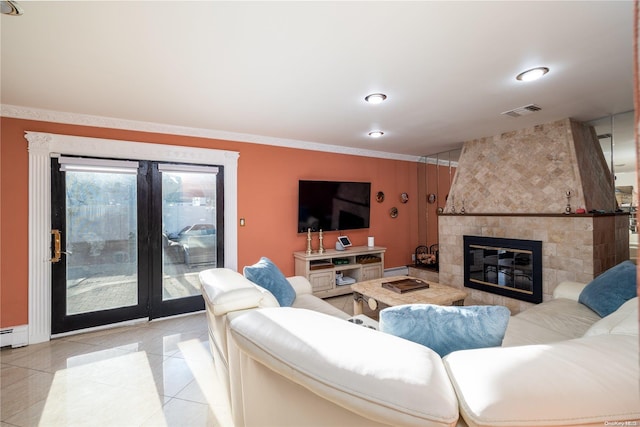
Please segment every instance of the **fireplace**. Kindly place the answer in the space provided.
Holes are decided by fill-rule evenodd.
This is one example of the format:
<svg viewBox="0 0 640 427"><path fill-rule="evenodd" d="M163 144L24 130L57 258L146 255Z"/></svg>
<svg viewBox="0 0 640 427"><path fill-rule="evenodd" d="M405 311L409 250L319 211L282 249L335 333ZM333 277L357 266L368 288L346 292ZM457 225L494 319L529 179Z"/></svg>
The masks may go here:
<svg viewBox="0 0 640 427"><path fill-rule="evenodd" d="M534 240L509 239L492 237L470 236L464 235L463 239L464 251L464 286L479 290L533 303L542 303L543 288L542 283L542 242Z"/></svg>
<svg viewBox="0 0 640 427"><path fill-rule="evenodd" d="M470 286L483 289L467 288L474 303L506 305L515 314L527 309L540 300L539 280L533 280L533 288L525 290L507 286L508 269L498 275L498 281L481 287L485 275L471 283L464 258L469 254L463 244L463 236L483 236L491 238L531 239L543 242L543 258L532 253L534 276L544 277L542 300L551 300L558 284L564 281L588 283L599 274L629 257L628 213L600 212L616 206L613 179L594 129L569 118L465 142L443 212L437 216L439 255L439 282L460 288ZM491 277L497 267L487 266L487 274ZM588 213L579 214L573 213L579 206ZM542 273L537 272L535 263L542 263ZM569 203L572 214L564 214ZM482 271L485 267L478 265L474 269ZM498 290L502 295L489 293ZM496 244L491 246L500 248L503 244ZM567 190L572 192L567 200ZM461 213L463 200L465 212Z"/></svg>

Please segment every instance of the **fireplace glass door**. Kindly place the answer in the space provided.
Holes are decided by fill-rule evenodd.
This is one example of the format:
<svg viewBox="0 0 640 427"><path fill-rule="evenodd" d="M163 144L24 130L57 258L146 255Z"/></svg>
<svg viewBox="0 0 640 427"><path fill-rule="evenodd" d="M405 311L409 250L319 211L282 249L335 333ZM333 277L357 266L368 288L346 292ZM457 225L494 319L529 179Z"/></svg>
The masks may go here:
<svg viewBox="0 0 640 427"><path fill-rule="evenodd" d="M471 281L491 286L504 286L512 288L519 291L531 294L533 291L533 279L532 252L528 251L488 246L470 245L470 252L473 263L471 267Z"/></svg>
<svg viewBox="0 0 640 427"><path fill-rule="evenodd" d="M542 261L541 250L542 242L538 241L481 237L482 236L464 236L465 272L465 286L530 302L542 302Z"/></svg>

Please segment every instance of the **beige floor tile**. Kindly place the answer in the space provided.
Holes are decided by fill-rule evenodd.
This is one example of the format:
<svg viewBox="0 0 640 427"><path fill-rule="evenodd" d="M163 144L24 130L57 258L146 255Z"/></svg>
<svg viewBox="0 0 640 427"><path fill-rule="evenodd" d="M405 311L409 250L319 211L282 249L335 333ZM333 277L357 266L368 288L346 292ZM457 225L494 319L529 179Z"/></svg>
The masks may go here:
<svg viewBox="0 0 640 427"><path fill-rule="evenodd" d="M38 426L42 414L45 406L47 403L46 398L32 404L22 404L25 406L21 406L20 410L12 414L2 414L2 418L8 420L6 424L12 426L25 427Z"/></svg>
<svg viewBox="0 0 640 427"><path fill-rule="evenodd" d="M142 346L141 349L153 354L162 354L166 356L180 357L180 344L188 341L195 340L202 341L204 335L204 340L208 340L208 335L200 331L178 332L170 332L164 331L160 341L151 341Z"/></svg>
<svg viewBox="0 0 640 427"><path fill-rule="evenodd" d="M157 412L142 425L144 427L159 427L163 426L172 427L192 426L231 427L230 417L214 413L208 405L174 398L169 401L161 410Z"/></svg>
<svg viewBox="0 0 640 427"><path fill-rule="evenodd" d="M110 357L110 354L96 353L97 350L101 350L101 348L88 344L73 342L68 342L57 340L52 340L47 347L41 347L36 351L29 351L27 346L23 355L17 353L13 353L8 357L1 358L3 362L14 366L27 367L31 369L53 373L61 369L65 369L69 360L77 356L92 354L96 357Z"/></svg>
<svg viewBox="0 0 640 427"><path fill-rule="evenodd" d="M325 301L329 303L342 311L351 315L353 314L353 298L351 293L347 295L339 296L325 299Z"/></svg>
<svg viewBox="0 0 640 427"><path fill-rule="evenodd" d="M182 332L183 333L197 331L202 331L204 324L206 330L206 316L204 312L200 312L191 315L172 318L170 319L161 319L153 321L148 324L150 328L155 328L170 331Z"/></svg>
<svg viewBox="0 0 640 427"><path fill-rule="evenodd" d="M197 381L195 379L176 395L176 398L204 404L209 404L210 399L213 404L216 400L216 388L210 385L205 381Z"/></svg>
<svg viewBox="0 0 640 427"><path fill-rule="evenodd" d="M26 368L18 367L4 364L0 364L0 391L15 383L23 380L32 375L33 375L34 371Z"/></svg>
<svg viewBox="0 0 640 427"><path fill-rule="evenodd" d="M176 357L194 359L198 359L206 361L212 360L212 356L208 340L208 332L204 332L199 334L195 337L190 338L187 336L175 344L176 352L172 354L172 357Z"/></svg>
<svg viewBox="0 0 640 427"><path fill-rule="evenodd" d="M156 354L164 355L164 350L162 344L166 332L162 330L151 328L146 325L133 328L126 328L116 333L94 335L90 337L86 337L78 336L77 338L69 337L66 341L71 341L98 346L114 348L123 347L129 349L133 348L137 351L147 351Z"/></svg>
<svg viewBox="0 0 640 427"><path fill-rule="evenodd" d="M144 327L148 323L142 320L139 324L126 326L122 326L98 330L90 332L84 332L57 338L57 340L86 343L87 344L100 345L101 341L110 335L116 334L122 334L128 331L134 331L139 330Z"/></svg>
<svg viewBox="0 0 640 427"><path fill-rule="evenodd" d="M54 374L36 371L31 371L31 375L22 380L3 388L0 392L0 413L3 422L27 408L44 400L49 396L50 390L54 380Z"/></svg>
<svg viewBox="0 0 640 427"><path fill-rule="evenodd" d="M189 365L184 359L169 357L162 363L162 369L154 372L154 377L158 393L165 396L175 396L189 384L194 380L194 374Z"/></svg>
<svg viewBox="0 0 640 427"><path fill-rule="evenodd" d="M162 408L163 401L156 392L152 384L146 390L138 390L134 393L123 393L121 388L83 380L77 380L64 376L56 376L51 386L50 393L44 402L39 402L5 421L11 424L20 425L65 426L111 425L116 426L136 426L140 425L153 414Z"/></svg>
<svg viewBox="0 0 640 427"><path fill-rule="evenodd" d="M203 343L199 341L182 342L180 354L184 359L193 374L194 380L190 382L187 386L176 395L176 397L186 400L215 405L228 402L225 391L218 379L214 364L208 348L208 343Z"/></svg>
<svg viewBox="0 0 640 427"><path fill-rule="evenodd" d="M47 342L45 343L34 344L26 346L14 348L8 347L3 348L0 352L0 362L7 364L11 364L15 360L23 358L29 355L34 354L43 350L51 348L51 342Z"/></svg>
<svg viewBox="0 0 640 427"><path fill-rule="evenodd" d="M208 380L212 377L205 377L201 378L196 378L175 396L180 399L211 405L213 407L225 406L229 404L228 397L225 390L217 380L212 381Z"/></svg>
<svg viewBox="0 0 640 427"><path fill-rule="evenodd" d="M148 389L150 386L157 390L159 395L163 396L165 391L165 384L170 382L164 378L165 367L164 365L165 357L141 352L125 352L112 358L89 363L75 365L58 373L60 375L71 380L89 381L133 391L141 389ZM168 366L167 371L171 375L175 370ZM184 383L181 388L185 386L191 380L190 376Z"/></svg>

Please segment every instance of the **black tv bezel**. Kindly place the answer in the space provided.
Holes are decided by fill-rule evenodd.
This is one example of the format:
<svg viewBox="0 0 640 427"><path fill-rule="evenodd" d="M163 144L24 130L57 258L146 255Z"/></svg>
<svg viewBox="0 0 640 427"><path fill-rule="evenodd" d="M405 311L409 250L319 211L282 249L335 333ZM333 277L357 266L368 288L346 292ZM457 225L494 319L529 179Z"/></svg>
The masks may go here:
<svg viewBox="0 0 640 427"><path fill-rule="evenodd" d="M372 196L371 192L373 187L371 181L334 180L318 179L298 179L298 186L297 209L297 220L299 225L300 215L300 186L302 182L324 183L331 184L357 184L368 185L368 205L366 205L368 212L367 225L366 227L352 228L322 228L323 233L326 232L337 232L355 230L366 230L370 228L371 224L371 216ZM298 225L298 234L308 233L308 229L302 230ZM317 232L320 230L312 230L312 232Z"/></svg>

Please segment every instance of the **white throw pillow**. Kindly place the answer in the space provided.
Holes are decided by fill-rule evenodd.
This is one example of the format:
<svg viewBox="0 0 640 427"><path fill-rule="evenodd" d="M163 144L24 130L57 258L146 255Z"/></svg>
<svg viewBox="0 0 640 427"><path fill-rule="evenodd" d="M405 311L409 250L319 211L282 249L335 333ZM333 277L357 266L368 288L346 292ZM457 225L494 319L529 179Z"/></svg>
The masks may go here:
<svg viewBox="0 0 640 427"><path fill-rule="evenodd" d="M638 305L639 303L638 296L627 301L614 312L598 321L593 324L583 336L592 336L606 334L639 335L639 328Z"/></svg>

